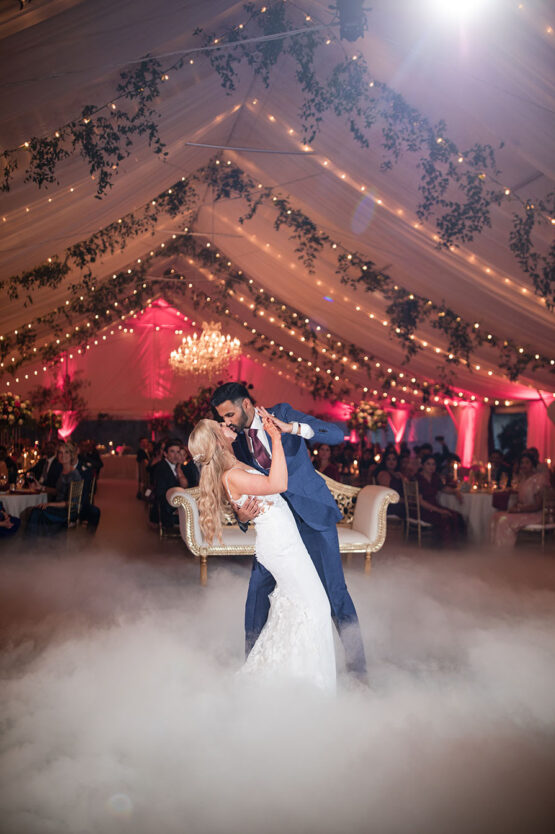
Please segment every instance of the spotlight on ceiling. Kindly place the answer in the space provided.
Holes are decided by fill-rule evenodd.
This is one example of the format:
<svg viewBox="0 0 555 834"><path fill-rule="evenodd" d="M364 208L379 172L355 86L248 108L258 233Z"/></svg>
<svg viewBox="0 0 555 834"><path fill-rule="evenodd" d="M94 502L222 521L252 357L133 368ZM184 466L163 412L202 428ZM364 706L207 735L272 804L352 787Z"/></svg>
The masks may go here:
<svg viewBox="0 0 555 834"><path fill-rule="evenodd" d="M337 0L337 9L339 14L340 32L340 38L353 42L364 35L367 25L366 16L363 10L363 0Z"/></svg>

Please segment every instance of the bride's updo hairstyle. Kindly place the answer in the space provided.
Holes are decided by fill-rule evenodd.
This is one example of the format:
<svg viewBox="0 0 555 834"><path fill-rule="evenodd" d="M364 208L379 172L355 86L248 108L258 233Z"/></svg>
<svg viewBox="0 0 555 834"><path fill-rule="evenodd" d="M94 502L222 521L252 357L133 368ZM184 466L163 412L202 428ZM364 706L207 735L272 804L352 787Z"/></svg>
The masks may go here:
<svg viewBox="0 0 555 834"><path fill-rule="evenodd" d="M199 486L200 494L198 502L201 529L207 541L211 544L216 536L222 544L221 518L224 502L228 501L223 488L222 476L225 471L225 451L220 441L218 425L214 420L202 419L196 425L189 438L188 447L194 461L200 468L200 477Z"/></svg>

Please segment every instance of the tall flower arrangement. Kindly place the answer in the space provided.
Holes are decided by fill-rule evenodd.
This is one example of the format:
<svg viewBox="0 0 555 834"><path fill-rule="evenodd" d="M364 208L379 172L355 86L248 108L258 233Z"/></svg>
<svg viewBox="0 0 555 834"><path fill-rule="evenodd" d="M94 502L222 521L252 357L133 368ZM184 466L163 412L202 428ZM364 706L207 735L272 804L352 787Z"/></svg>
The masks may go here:
<svg viewBox="0 0 555 834"><path fill-rule="evenodd" d="M31 425L33 422L33 416L30 401L21 399L17 394L9 393L0 394L0 425L2 429L11 429Z"/></svg>
<svg viewBox="0 0 555 834"><path fill-rule="evenodd" d="M376 431L387 427L387 414L380 406L373 402L369 401L362 401L357 404L353 404L353 409L348 424L349 431L355 430L360 439L362 443L368 431Z"/></svg>

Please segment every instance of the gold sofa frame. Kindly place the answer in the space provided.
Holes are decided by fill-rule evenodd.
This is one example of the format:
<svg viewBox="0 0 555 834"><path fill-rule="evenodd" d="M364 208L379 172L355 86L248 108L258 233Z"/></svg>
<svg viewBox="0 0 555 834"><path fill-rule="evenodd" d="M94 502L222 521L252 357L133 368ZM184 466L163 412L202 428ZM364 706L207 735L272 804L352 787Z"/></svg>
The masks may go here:
<svg viewBox="0 0 555 834"><path fill-rule="evenodd" d="M341 554L365 553L365 572L370 573L371 555L381 548L385 540L387 529L387 509L390 503L398 503L399 495L393 490L379 486L356 487L342 484L319 473L323 477L343 516L337 526ZM254 534L240 533L246 540L237 545L225 541L226 529L240 530L230 506L226 509L222 520L224 543L216 541L210 545L203 540L191 501L197 501L199 494L199 487L189 489L173 488L167 491L167 499L170 504L178 509L181 535L189 551L200 560L200 578L202 586L207 584L207 560L209 556L249 556L255 554ZM375 517L369 534L361 532L357 538L357 530L354 526L358 498ZM342 530L352 532L342 534Z"/></svg>

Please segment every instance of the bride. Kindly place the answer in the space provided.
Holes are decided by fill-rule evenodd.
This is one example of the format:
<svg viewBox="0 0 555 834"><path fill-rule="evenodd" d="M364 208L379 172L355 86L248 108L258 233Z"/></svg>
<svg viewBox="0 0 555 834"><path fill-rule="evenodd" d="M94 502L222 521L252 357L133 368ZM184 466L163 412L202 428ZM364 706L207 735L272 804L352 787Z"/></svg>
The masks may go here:
<svg viewBox="0 0 555 834"><path fill-rule="evenodd" d="M254 520L256 531L256 558L274 575L276 586L270 597L271 605L268 619L243 668L243 672L265 678L290 678L306 680L327 691L335 691L336 679L335 658L330 607L326 593L298 531L295 521L287 503L280 493L287 489L288 477L280 430L266 410L260 408L263 425L272 442L272 460L268 476L238 461L233 452L232 444L236 437L235 432L224 424L207 419L200 420L189 438L189 450L201 467L199 509L201 527L207 540L221 539L221 512L224 499L240 508L249 496L260 496L260 513Z"/></svg>

